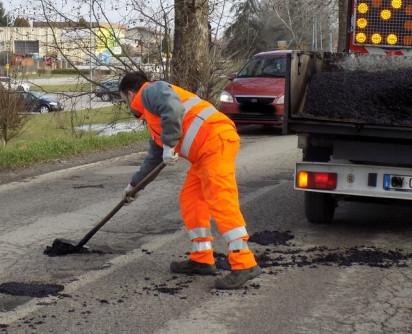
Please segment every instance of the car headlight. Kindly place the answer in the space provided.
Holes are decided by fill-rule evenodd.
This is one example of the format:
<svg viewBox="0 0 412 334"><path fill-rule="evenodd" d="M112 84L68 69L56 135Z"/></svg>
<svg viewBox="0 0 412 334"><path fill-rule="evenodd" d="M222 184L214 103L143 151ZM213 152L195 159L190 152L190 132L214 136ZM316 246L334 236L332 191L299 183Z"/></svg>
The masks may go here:
<svg viewBox="0 0 412 334"><path fill-rule="evenodd" d="M222 91L222 92L220 96L220 102L231 103L235 102L234 101L233 96L229 93L225 91Z"/></svg>
<svg viewBox="0 0 412 334"><path fill-rule="evenodd" d="M56 106L59 104L56 102L49 102L49 105L52 106Z"/></svg>
<svg viewBox="0 0 412 334"><path fill-rule="evenodd" d="M275 103L278 104L284 104L284 95L279 97L278 97Z"/></svg>

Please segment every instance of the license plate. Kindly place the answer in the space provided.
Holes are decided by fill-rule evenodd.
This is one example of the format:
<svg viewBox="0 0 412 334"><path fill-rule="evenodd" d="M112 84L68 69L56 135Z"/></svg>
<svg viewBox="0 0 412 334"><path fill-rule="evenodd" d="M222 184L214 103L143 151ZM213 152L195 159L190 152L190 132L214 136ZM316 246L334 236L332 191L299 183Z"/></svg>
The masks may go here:
<svg viewBox="0 0 412 334"><path fill-rule="evenodd" d="M383 186L385 190L406 191L411 191L412 193L412 176L399 175L385 174L384 177L384 184Z"/></svg>

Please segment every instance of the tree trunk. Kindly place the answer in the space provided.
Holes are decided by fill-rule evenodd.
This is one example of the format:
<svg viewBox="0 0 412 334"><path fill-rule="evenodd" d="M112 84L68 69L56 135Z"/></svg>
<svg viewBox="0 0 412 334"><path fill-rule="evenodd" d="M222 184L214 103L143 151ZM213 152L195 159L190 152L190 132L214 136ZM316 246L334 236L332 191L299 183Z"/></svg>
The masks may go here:
<svg viewBox="0 0 412 334"><path fill-rule="evenodd" d="M178 85L193 92L197 92L203 88L202 81L207 78L209 50L208 6L208 0L175 0L175 27L173 56L171 64L171 79L173 83Z"/></svg>
<svg viewBox="0 0 412 334"><path fill-rule="evenodd" d="M350 8L349 6L352 1L350 0L339 0L339 33L338 50L339 52L343 52L348 50L348 37L349 31L348 27L349 13Z"/></svg>

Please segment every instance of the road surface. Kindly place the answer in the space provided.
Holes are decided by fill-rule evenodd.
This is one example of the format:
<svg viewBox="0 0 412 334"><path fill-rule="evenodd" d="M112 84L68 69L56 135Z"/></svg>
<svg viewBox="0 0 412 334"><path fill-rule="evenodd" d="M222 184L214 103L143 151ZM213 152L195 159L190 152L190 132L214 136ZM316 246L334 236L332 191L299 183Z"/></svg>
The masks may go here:
<svg viewBox="0 0 412 334"><path fill-rule="evenodd" d="M111 101L107 102L102 101L98 96L97 98L94 94L90 95L89 93L63 93L59 94L53 93L46 94L54 97L53 98L57 100L63 104L64 111L73 111L87 109L91 107L93 109L111 106L114 104Z"/></svg>
<svg viewBox="0 0 412 334"><path fill-rule="evenodd" d="M189 277L169 274L169 261L182 259L189 246L178 211L178 192L188 166L183 160L176 166L165 169L159 177L141 193L137 201L122 210L90 242L92 253L51 258L42 254L43 248L58 236L78 240L119 201L122 190L144 156L139 153L73 169L53 173L0 186L0 289L13 282L21 290L25 282L59 285L64 289L58 295L41 298L0 294L0 333L237 333L241 334L256 333L412 333L412 260L407 258L412 251L412 226L410 220L412 210L408 207L352 203L344 203L337 210L335 222L327 227L308 224L303 214L303 194L292 189L294 162L300 158L296 137L274 135L247 128L242 134L242 148L238 162L238 176L242 209L247 220L250 235L271 236L266 231L276 232L278 244L263 245L250 242L266 272L239 291L221 292L213 289L214 277ZM216 232L216 252L225 253L225 246Z"/></svg>

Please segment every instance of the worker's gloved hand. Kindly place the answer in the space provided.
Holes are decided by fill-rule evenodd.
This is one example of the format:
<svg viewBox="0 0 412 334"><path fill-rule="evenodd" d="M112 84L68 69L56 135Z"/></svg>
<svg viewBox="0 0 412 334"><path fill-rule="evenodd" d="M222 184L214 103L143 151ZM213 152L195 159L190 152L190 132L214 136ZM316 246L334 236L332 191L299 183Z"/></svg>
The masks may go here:
<svg viewBox="0 0 412 334"><path fill-rule="evenodd" d="M125 188L123 192L122 199L125 200L126 203L130 203L134 201L137 197L137 194L133 195L132 197L131 192L132 191L134 187L130 184L128 184L126 188Z"/></svg>
<svg viewBox="0 0 412 334"><path fill-rule="evenodd" d="M166 145L163 145L163 162L167 165L173 165L177 162L179 157L174 148Z"/></svg>

